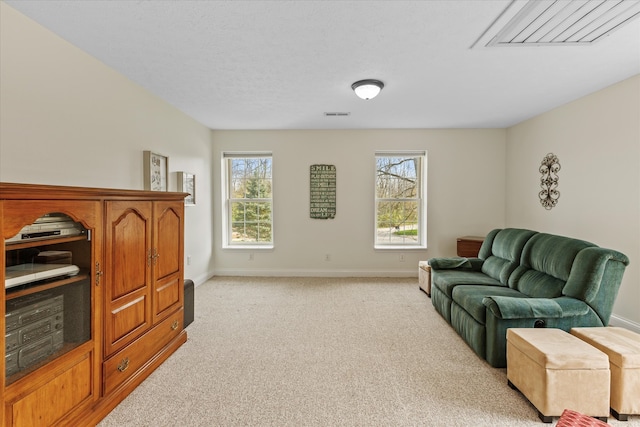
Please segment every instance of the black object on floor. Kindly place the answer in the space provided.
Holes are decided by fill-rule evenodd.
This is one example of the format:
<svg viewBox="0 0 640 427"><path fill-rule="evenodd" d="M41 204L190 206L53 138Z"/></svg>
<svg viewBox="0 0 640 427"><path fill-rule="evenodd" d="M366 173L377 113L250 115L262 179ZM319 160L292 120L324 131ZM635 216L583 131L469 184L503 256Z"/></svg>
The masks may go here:
<svg viewBox="0 0 640 427"><path fill-rule="evenodd" d="M194 321L194 282L190 279L186 279L184 282L184 317L183 324L185 328Z"/></svg>

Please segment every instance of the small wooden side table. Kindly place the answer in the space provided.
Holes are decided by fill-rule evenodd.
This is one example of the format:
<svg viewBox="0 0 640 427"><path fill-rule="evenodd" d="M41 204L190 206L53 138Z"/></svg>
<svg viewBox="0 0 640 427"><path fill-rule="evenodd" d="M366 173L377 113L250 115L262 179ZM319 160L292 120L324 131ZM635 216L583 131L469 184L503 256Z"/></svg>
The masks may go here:
<svg viewBox="0 0 640 427"><path fill-rule="evenodd" d="M476 236L465 236L457 238L457 255L461 257L477 257L481 246L484 240L484 237Z"/></svg>

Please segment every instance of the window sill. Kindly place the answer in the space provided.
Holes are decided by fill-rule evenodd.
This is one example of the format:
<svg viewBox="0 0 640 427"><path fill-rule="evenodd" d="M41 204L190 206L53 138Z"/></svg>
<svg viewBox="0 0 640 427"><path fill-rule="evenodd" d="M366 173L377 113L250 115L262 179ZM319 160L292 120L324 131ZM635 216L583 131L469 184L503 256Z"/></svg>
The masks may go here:
<svg viewBox="0 0 640 427"><path fill-rule="evenodd" d="M274 249L274 245L273 244L267 245L254 245L248 244L246 245L225 245L221 248L225 250L227 249L236 250L270 250Z"/></svg>
<svg viewBox="0 0 640 427"><path fill-rule="evenodd" d="M428 246L424 245L375 245L373 250L388 250L392 251L399 250L407 251L416 250L426 250Z"/></svg>

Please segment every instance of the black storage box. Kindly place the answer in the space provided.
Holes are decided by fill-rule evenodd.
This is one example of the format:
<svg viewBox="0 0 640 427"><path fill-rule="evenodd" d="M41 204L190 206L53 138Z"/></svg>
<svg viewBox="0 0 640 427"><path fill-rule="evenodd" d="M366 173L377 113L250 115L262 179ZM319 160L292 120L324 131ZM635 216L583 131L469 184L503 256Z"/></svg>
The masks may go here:
<svg viewBox="0 0 640 427"><path fill-rule="evenodd" d="M194 321L194 282L190 279L186 279L184 282L184 317L183 324L185 328Z"/></svg>

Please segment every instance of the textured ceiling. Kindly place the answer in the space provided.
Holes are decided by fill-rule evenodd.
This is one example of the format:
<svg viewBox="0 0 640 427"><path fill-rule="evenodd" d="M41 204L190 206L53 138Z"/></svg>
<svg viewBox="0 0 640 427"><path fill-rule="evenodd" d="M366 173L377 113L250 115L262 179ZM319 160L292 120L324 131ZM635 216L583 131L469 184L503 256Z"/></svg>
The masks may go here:
<svg viewBox="0 0 640 427"><path fill-rule="evenodd" d="M507 127L640 73L640 18L590 46L471 47L510 4L511 0L351 1L94 1L8 1L8 4L212 129L476 128ZM369 78L381 79L386 86L377 98L367 101L357 98L351 89L352 82ZM324 112L350 112L347 117L325 117Z"/></svg>

